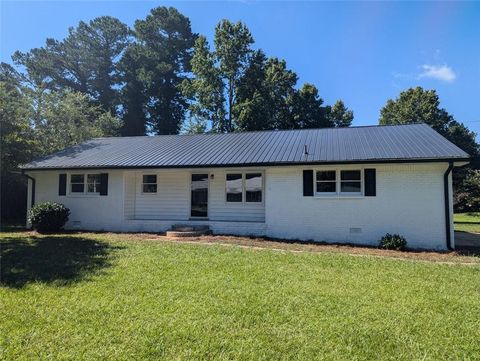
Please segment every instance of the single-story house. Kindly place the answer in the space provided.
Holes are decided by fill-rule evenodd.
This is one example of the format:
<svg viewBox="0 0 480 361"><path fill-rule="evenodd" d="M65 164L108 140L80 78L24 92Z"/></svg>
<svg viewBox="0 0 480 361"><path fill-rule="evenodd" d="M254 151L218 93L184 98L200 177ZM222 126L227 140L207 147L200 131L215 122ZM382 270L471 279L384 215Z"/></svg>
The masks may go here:
<svg viewBox="0 0 480 361"><path fill-rule="evenodd" d="M267 236L277 238L367 244L375 245L385 233L397 233L406 237L410 247L436 249L453 248L452 168L469 163L469 155L423 123L412 125L352 127L346 128L248 132L223 134L175 135L97 138L23 165L22 171L29 179L29 205L51 200L65 204L72 211L66 229L142 232L162 232L177 224L206 225L215 233L222 234Z"/></svg>

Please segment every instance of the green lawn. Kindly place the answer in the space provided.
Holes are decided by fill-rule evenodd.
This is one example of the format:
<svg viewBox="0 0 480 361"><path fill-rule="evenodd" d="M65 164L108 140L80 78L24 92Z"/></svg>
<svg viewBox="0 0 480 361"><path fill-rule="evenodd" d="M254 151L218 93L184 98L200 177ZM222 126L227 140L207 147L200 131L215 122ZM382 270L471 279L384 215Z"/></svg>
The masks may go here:
<svg viewBox="0 0 480 361"><path fill-rule="evenodd" d="M141 360L145 359L296 360L480 360L480 265L451 264L324 252L295 252L213 245L202 245L145 240L132 236L105 234L76 234L56 236L37 236L25 233L3 233L0 293L0 360L59 360Z"/></svg>
<svg viewBox="0 0 480 361"><path fill-rule="evenodd" d="M480 212L472 212L468 213L458 213L454 215L455 230L460 231L474 233L480 233Z"/></svg>

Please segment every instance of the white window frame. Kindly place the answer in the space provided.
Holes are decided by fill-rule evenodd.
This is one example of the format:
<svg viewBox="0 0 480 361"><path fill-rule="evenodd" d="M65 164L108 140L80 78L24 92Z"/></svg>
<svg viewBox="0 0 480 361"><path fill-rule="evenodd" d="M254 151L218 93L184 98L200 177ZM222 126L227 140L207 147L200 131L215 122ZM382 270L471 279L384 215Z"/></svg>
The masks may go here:
<svg viewBox="0 0 480 361"><path fill-rule="evenodd" d="M142 195L157 195L158 193L158 177L159 177L157 173L142 173L141 176L141 182L140 184L141 188L140 190ZM156 191L154 192L144 192L144 185L147 185L145 184L152 185L150 184L155 184L156 186ZM156 182L154 183L144 183L143 181L143 177L146 176L156 176Z"/></svg>
<svg viewBox="0 0 480 361"><path fill-rule="evenodd" d="M322 168L320 169L315 169L314 171L313 178L315 190L315 197L320 198L336 197L340 198L344 197L345 198L351 197L355 198L364 197L364 170L361 168L343 169L345 168L326 169ZM341 189L342 182L341 177L341 171L356 171L360 172L360 192L342 192ZM323 171L335 171L336 178L335 176L336 192L317 192L317 172L321 172ZM353 180L350 182L359 182L354 180ZM349 182L348 180L343 182ZM328 180L324 182L329 182Z"/></svg>
<svg viewBox="0 0 480 361"><path fill-rule="evenodd" d="M93 175L100 176L101 173L91 172L71 172L69 173L68 174L68 195L71 196L82 196L95 197L100 196L100 189L101 183L98 183L98 188L96 187L94 188L99 190L96 192L88 192L88 175ZM72 192L72 180L72 176L76 176L74 175L83 175L84 179L83 186L84 184L83 191L84 192ZM73 183L74 184L81 184L79 183Z"/></svg>
<svg viewBox="0 0 480 361"><path fill-rule="evenodd" d="M263 205L265 198L265 175L263 171L258 170L252 170L244 171L246 170L232 171L225 172L224 183L225 181L224 194L224 199L226 204L231 205ZM261 174L262 179L261 190L262 194L262 198L261 202L254 202L248 201L247 203L246 196L246 174ZM242 201L238 202L228 201L227 198L227 176L232 174L240 174L242 177Z"/></svg>

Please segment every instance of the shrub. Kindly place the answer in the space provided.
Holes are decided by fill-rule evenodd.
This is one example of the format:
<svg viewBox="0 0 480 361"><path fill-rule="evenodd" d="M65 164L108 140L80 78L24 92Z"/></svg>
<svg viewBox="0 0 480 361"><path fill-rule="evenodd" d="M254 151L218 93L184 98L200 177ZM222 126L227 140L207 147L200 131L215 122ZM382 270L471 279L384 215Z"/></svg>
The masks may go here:
<svg viewBox="0 0 480 361"><path fill-rule="evenodd" d="M70 210L62 204L57 203L53 202L45 202L35 205L29 212L28 219L34 229L40 232L56 232L62 229L62 228L69 219Z"/></svg>
<svg viewBox="0 0 480 361"><path fill-rule="evenodd" d="M397 234L390 234L388 233L380 239L379 244L379 248L393 250L402 250L406 248L407 244L407 242L405 238Z"/></svg>

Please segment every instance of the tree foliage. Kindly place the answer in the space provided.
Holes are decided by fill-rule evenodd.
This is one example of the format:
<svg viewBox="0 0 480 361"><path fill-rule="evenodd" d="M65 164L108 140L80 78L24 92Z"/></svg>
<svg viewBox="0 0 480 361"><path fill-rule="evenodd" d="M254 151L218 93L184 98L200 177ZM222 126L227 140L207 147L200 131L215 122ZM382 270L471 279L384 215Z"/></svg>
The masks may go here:
<svg viewBox="0 0 480 361"><path fill-rule="evenodd" d="M10 66L6 64L1 64L0 71L0 138L1 150L0 154L1 182L1 196L2 219L15 220L25 215L25 179L15 173L19 164L25 163L36 157L45 155L94 137L117 135L121 121L99 105L94 105L86 94L70 91L51 91L45 87L32 86L33 81L19 74Z"/></svg>
<svg viewBox="0 0 480 361"><path fill-rule="evenodd" d="M342 100L338 100L328 112L328 117L333 125L333 126L338 127L349 127L352 122L354 117L353 112L347 108Z"/></svg>
<svg viewBox="0 0 480 361"><path fill-rule="evenodd" d="M86 95L78 92L47 92L41 95L43 99L38 102L40 105L38 109L32 109L36 116L32 119L37 145L37 151L41 154L46 154L63 149L69 146L78 144L86 140L97 137L118 135L119 129L121 125L120 121L109 113L104 111L101 106L91 105Z"/></svg>
<svg viewBox="0 0 480 361"><path fill-rule="evenodd" d="M472 132L463 124L457 121L444 109L440 107L440 100L435 90L425 90L419 86L415 88L411 88L403 92L394 100L388 100L386 104L381 110L380 124L388 125L391 124L401 124L426 123L453 143L472 156L478 155L479 151L479 147L476 141L476 134ZM474 184L476 179L471 172L471 168L467 167L455 168L453 173L454 205L456 211L462 210L466 207L470 209L473 207L480 207L480 204L474 201L474 195L470 196L475 190Z"/></svg>
<svg viewBox="0 0 480 361"><path fill-rule="evenodd" d="M475 140L475 133L471 132L463 124L458 122L444 109L440 107L440 100L435 90L424 90L421 86L404 91L394 100L390 99L381 110L380 123L384 125L401 124L426 123L445 137L471 155L476 155L478 152L478 146Z"/></svg>
<svg viewBox="0 0 480 361"><path fill-rule="evenodd" d="M454 207L458 212L480 211L480 170L475 170L469 169L465 177L462 181L454 195Z"/></svg>
<svg viewBox="0 0 480 361"><path fill-rule="evenodd" d="M298 78L297 74L288 68L285 61L277 58L269 58L260 50L252 50L253 38L247 27L241 21L235 24L223 19L216 27L214 41L215 49L211 50L206 38L200 36L196 41L192 63L193 78L183 81L182 88L184 94L191 99L189 108L191 117L187 128L191 130L195 122L202 125L195 129L203 129L206 122L211 121L211 131L220 132L278 129L289 129L338 126L349 126L353 118L353 113L340 101L332 107L323 105L323 101L318 94L318 90L313 84L304 84L301 89L296 89Z"/></svg>
<svg viewBox="0 0 480 361"><path fill-rule="evenodd" d="M134 27L135 44L129 51L129 56L133 59L141 60L131 63L124 63L128 68L126 72L127 79L132 78L131 73L135 73L135 79L141 87L145 101L143 110L146 115L146 124L154 134L177 134L182 124L186 107L186 101L180 90L180 85L190 70L190 61L196 37L196 34L192 33L189 19L180 13L175 8L159 7L151 10L150 14L143 20L136 20ZM127 115L131 107L126 109ZM130 107L133 102L129 102Z"/></svg>
<svg viewBox="0 0 480 361"><path fill-rule="evenodd" d="M28 76L36 84L43 84L48 90L67 90L79 92L86 94L106 111L116 114L119 103L118 87L120 83L117 64L130 40L130 31L128 27L117 19L109 16L103 16L92 20L88 23L81 21L78 26L69 28L67 37L63 40L47 39L44 47L33 49L25 53L17 52L13 55L13 60L17 65L25 67Z"/></svg>

